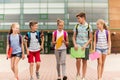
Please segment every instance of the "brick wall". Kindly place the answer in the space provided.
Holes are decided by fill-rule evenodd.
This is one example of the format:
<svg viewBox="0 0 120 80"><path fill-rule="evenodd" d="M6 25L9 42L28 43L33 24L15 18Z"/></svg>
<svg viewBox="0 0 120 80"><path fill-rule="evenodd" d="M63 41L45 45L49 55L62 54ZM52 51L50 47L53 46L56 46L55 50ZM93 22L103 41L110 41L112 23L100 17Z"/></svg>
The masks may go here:
<svg viewBox="0 0 120 80"><path fill-rule="evenodd" d="M120 32L117 32L115 35L111 34L112 47L112 51L111 49L112 53L120 53Z"/></svg>
<svg viewBox="0 0 120 80"><path fill-rule="evenodd" d="M112 45L112 53L120 53L120 0L109 0L109 20L111 31L111 35ZM117 32L116 33L115 35L112 35L113 32Z"/></svg>

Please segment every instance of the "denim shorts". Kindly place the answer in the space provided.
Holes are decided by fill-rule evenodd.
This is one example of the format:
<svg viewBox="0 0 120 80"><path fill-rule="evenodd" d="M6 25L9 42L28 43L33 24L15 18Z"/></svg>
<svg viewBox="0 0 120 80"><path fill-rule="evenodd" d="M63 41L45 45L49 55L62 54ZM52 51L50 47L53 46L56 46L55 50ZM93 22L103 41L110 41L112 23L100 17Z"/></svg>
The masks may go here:
<svg viewBox="0 0 120 80"><path fill-rule="evenodd" d="M100 49L96 48L96 52L100 53L101 54L107 54L108 52L108 48L106 49Z"/></svg>
<svg viewBox="0 0 120 80"><path fill-rule="evenodd" d="M22 52L18 52L20 53L12 54L11 57L17 57L22 58Z"/></svg>

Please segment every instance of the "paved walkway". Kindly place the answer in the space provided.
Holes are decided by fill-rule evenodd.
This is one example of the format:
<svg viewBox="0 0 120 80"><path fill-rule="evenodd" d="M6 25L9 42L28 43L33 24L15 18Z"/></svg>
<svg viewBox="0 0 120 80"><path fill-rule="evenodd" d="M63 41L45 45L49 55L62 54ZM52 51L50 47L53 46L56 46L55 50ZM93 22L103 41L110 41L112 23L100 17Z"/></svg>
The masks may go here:
<svg viewBox="0 0 120 80"><path fill-rule="evenodd" d="M57 76L56 67L55 56L53 54L50 54L46 55L41 55L41 60L42 60L41 64L40 73L40 80L56 80ZM106 60L104 73L103 78L103 80L120 80L120 54L114 55L116 54L111 54L113 55L109 55ZM6 60L5 57L5 55L0 55L0 80L13 80L13 74L11 70L10 69L10 60ZM71 58L70 55L67 55L67 72L68 80L75 80L76 73L75 60L76 59ZM19 74L20 80L29 80L29 72L28 67L29 69L29 64L27 62L27 57L25 60L21 60L19 64ZM89 60L88 63L87 73L86 76L86 80L97 80L97 72L96 68L97 64L96 61L93 61ZM38 80L35 78L35 74L34 76L35 80Z"/></svg>

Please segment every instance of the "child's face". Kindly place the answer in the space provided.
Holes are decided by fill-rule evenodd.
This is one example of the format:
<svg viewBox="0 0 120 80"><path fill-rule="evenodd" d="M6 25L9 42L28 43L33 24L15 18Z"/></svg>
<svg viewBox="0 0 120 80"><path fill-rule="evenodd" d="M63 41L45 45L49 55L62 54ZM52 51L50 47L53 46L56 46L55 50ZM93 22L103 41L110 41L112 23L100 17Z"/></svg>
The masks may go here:
<svg viewBox="0 0 120 80"><path fill-rule="evenodd" d="M79 17L78 15L77 19L80 24L82 24L83 23L85 19L83 17Z"/></svg>
<svg viewBox="0 0 120 80"><path fill-rule="evenodd" d="M97 28L100 29L104 28L103 27L103 23L102 25L98 20L97 24Z"/></svg>
<svg viewBox="0 0 120 80"><path fill-rule="evenodd" d="M60 22L58 26L58 29L63 29L64 27L64 22Z"/></svg>
<svg viewBox="0 0 120 80"><path fill-rule="evenodd" d="M18 33L19 33L19 25L18 24L14 24L16 25L12 28L13 30L13 32Z"/></svg>
<svg viewBox="0 0 120 80"><path fill-rule="evenodd" d="M31 26L32 31L37 31L38 27L38 24L33 24L35 25Z"/></svg>

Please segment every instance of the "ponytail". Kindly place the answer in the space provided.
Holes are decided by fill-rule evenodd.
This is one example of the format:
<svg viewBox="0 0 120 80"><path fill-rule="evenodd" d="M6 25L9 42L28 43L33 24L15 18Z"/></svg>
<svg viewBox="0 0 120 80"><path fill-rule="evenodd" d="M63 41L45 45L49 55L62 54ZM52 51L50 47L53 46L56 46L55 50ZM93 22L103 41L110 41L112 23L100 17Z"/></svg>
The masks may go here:
<svg viewBox="0 0 120 80"><path fill-rule="evenodd" d="M103 27L106 31L107 29L107 27L105 23L104 22Z"/></svg>
<svg viewBox="0 0 120 80"><path fill-rule="evenodd" d="M12 34L13 33L12 26L11 27L9 33L10 34Z"/></svg>
<svg viewBox="0 0 120 80"><path fill-rule="evenodd" d="M60 19L57 19L57 27L59 25L60 21Z"/></svg>

